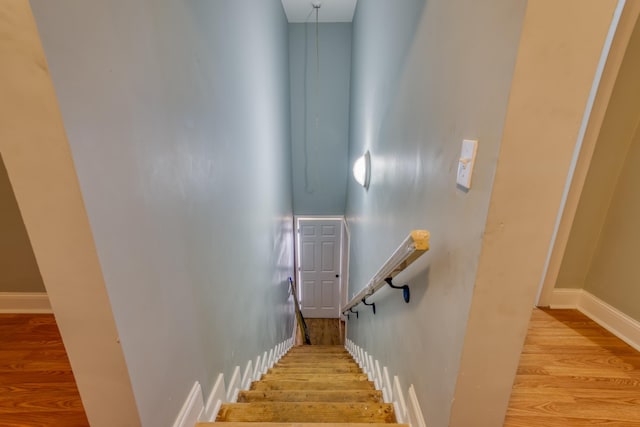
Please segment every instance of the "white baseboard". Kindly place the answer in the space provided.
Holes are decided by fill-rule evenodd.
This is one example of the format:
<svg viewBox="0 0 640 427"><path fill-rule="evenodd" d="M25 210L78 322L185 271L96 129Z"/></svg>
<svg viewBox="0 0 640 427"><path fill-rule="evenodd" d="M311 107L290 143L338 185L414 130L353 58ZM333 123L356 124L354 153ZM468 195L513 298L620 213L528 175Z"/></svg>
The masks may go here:
<svg viewBox="0 0 640 427"><path fill-rule="evenodd" d="M201 386L199 382L196 381L193 386L172 427L194 427L200 419L202 414L204 411L204 404Z"/></svg>
<svg viewBox="0 0 640 427"><path fill-rule="evenodd" d="M237 396L241 388L241 382L242 380L239 366L236 366L232 374L228 385L227 396L226 402L234 402L237 400Z"/></svg>
<svg viewBox="0 0 640 427"><path fill-rule="evenodd" d="M409 400L407 405L399 378L395 375L392 382L390 379L387 367L385 365L381 370L379 362L352 341L346 338L345 343L345 349L352 355L363 371L376 386L377 389L382 391L384 402L393 404L397 422L401 424L408 424L412 427L426 427L426 426L413 385L409 386L408 393Z"/></svg>
<svg viewBox="0 0 640 427"><path fill-rule="evenodd" d="M561 289L555 289L553 292L550 305L550 309L576 309L577 307L583 291L582 289L574 289L565 288Z"/></svg>
<svg viewBox="0 0 640 427"><path fill-rule="evenodd" d="M194 427L198 421L207 422L214 421L223 402L236 402L239 391L248 389L252 381L259 380L261 376L279 360L293 345L294 339L289 338L267 351L261 356L257 356L254 366L252 360L248 362L243 375L241 375L239 366L235 367L227 387L225 387L224 375L220 373L210 393L205 407L201 385L196 381L193 386L174 422L173 427Z"/></svg>
<svg viewBox="0 0 640 427"><path fill-rule="evenodd" d="M632 318L586 291L583 291L578 307L579 310L606 329L613 334L640 352L640 323Z"/></svg>
<svg viewBox="0 0 640 427"><path fill-rule="evenodd" d="M250 385L253 380L253 376L252 361L248 361L248 362L241 380L241 388L245 390L249 388Z"/></svg>
<svg viewBox="0 0 640 427"><path fill-rule="evenodd" d="M17 292L0 292L0 313L52 313L52 309L50 305L48 297L46 293L34 292L25 293Z"/></svg>
<svg viewBox="0 0 640 427"><path fill-rule="evenodd" d="M570 308L577 309L607 330L640 352L640 322L634 319L585 290L581 289L557 289L553 291L551 308Z"/></svg>
<svg viewBox="0 0 640 427"><path fill-rule="evenodd" d="M226 391L224 379L224 374L219 374L210 394L206 404L204 412L200 419L202 421L211 422L215 421L215 419L222 404L222 403L226 401Z"/></svg>
<svg viewBox="0 0 640 427"><path fill-rule="evenodd" d="M262 375L261 366L261 360L262 360L260 355L258 355L255 362L253 375L252 377L252 381L258 381Z"/></svg>
<svg viewBox="0 0 640 427"><path fill-rule="evenodd" d="M408 404L407 411L409 418L409 424L414 427L426 427L426 423L423 417L413 385L410 385L408 393Z"/></svg>

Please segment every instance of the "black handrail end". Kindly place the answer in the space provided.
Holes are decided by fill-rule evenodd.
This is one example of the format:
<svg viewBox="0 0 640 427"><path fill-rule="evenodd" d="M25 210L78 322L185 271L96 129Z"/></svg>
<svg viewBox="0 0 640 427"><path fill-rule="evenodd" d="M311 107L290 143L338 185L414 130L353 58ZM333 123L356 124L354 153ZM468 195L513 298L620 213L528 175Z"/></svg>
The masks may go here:
<svg viewBox="0 0 640 427"><path fill-rule="evenodd" d="M393 284L393 279L390 277L388 277L384 279L385 281L391 288L396 289L402 289L403 291L403 298L406 304L410 302L410 289L408 285L409 284L406 284L401 286L397 286Z"/></svg>

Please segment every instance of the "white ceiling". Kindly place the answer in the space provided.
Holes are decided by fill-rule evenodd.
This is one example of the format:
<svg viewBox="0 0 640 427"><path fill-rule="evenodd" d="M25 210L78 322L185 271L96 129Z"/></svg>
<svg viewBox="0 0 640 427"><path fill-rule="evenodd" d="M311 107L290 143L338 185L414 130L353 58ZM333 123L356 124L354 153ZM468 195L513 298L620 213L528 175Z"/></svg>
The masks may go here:
<svg viewBox="0 0 640 427"><path fill-rule="evenodd" d="M353 17L357 0L282 0L282 2L287 18L290 23L315 22L315 12L311 14L313 10L312 3L321 3L318 15L319 22L351 22Z"/></svg>

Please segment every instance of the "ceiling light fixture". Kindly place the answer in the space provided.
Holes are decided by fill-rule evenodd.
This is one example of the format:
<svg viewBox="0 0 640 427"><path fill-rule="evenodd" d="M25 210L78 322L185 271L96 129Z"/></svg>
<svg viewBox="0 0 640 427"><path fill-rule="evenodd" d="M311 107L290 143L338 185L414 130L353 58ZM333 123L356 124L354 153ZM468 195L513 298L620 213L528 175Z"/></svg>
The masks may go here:
<svg viewBox="0 0 640 427"><path fill-rule="evenodd" d="M366 189L368 189L370 180L370 171L371 167L370 154L368 149L364 154L355 161L353 167L353 175L356 181Z"/></svg>

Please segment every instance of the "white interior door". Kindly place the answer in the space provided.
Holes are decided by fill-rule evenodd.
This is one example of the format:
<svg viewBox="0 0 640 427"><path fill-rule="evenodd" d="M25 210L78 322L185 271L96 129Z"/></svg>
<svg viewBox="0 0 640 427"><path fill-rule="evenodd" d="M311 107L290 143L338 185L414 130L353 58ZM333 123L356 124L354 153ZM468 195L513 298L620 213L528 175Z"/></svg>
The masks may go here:
<svg viewBox="0 0 640 427"><path fill-rule="evenodd" d="M340 279L342 227L342 221L337 219L298 219L299 245L299 276L301 309L303 316L310 318L339 318L340 300Z"/></svg>

